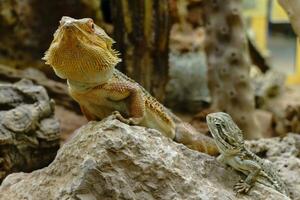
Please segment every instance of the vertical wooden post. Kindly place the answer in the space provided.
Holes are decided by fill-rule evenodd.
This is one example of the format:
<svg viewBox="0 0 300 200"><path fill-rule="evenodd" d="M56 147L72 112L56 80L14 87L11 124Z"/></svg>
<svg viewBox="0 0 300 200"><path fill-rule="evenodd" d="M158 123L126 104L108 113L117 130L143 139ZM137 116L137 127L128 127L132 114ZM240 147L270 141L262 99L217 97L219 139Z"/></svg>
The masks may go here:
<svg viewBox="0 0 300 200"><path fill-rule="evenodd" d="M116 47L120 52L123 61L120 64L120 69L143 86L161 102L164 98L165 88L168 78L168 62L170 22L169 1L165 0L161 1L157 0L148 0L144 1L138 0L112 0L111 3L114 28L114 38L117 42Z"/></svg>

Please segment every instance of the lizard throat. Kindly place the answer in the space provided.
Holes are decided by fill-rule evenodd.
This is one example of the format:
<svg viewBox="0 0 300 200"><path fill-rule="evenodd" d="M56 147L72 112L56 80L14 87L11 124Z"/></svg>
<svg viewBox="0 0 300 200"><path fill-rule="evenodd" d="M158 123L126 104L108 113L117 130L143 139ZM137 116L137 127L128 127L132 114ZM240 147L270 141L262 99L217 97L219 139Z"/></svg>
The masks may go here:
<svg viewBox="0 0 300 200"><path fill-rule="evenodd" d="M104 52L101 48L101 52L97 49L92 48L88 49L73 50L75 49L63 49L59 48L57 49L52 49L48 51L45 57L46 59L46 64L50 64L54 69L57 75L63 78L71 78L75 79L79 81L89 82L90 81L95 82L91 78L95 73L99 73L112 70L115 66L120 60L120 59L109 53ZM81 80L85 78L85 81Z"/></svg>
<svg viewBox="0 0 300 200"><path fill-rule="evenodd" d="M70 89L74 91L81 92L85 92L97 86L103 85L104 84L108 82L112 77L115 70L116 69L112 69L104 72L98 72L93 80L94 80L93 82L89 81L90 82L71 79L67 79L67 82Z"/></svg>
<svg viewBox="0 0 300 200"><path fill-rule="evenodd" d="M91 89L92 88L93 88L100 85L105 84L103 83L87 83L76 81L71 80L67 80L67 83L71 90L79 92L84 92Z"/></svg>

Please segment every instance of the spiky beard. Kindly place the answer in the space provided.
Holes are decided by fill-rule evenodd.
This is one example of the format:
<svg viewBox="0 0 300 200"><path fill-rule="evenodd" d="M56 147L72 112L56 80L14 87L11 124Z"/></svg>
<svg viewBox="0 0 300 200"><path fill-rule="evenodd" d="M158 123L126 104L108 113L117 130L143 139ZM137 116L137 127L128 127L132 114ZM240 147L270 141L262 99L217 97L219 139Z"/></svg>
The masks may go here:
<svg viewBox="0 0 300 200"><path fill-rule="evenodd" d="M67 78L76 74L79 76L78 72L83 75L88 75L91 73L95 73L107 70L115 66L115 65L122 60L118 56L118 52L112 49L105 49L98 45L97 46L97 41L93 42L87 40L83 37L76 36L76 34L68 35L62 30L58 30L54 35L54 39L49 48L46 52L43 58L46 62L48 64L52 66L61 78Z"/></svg>

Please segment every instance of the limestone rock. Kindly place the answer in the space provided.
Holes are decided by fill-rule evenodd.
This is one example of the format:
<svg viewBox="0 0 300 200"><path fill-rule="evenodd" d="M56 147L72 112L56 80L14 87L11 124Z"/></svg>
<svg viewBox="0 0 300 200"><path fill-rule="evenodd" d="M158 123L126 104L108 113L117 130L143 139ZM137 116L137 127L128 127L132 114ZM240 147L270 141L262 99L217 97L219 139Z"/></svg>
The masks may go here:
<svg viewBox="0 0 300 200"><path fill-rule="evenodd" d="M253 152L262 157L271 161L276 166L279 171L279 173L289 189L291 196L294 200L300 200L300 140L300 135L296 134L289 133L286 137L282 138L277 137L275 138L262 139L253 141L247 141L247 144L251 150Z"/></svg>
<svg viewBox="0 0 300 200"><path fill-rule="evenodd" d="M289 132L298 133L299 135L300 131L300 105L298 104L294 104L296 105L287 105L284 110L280 112L274 113L273 120L273 122L276 134L283 136L287 134Z"/></svg>
<svg viewBox="0 0 300 200"><path fill-rule="evenodd" d="M50 100L44 88L40 86L34 85L30 80L23 80L13 84L0 84L0 182L9 173L21 171L30 171L41 168L49 164L54 158L59 147L59 123L54 117L54 104L53 100Z"/></svg>
<svg viewBox="0 0 300 200"><path fill-rule="evenodd" d="M273 117L272 121L274 129L276 135L283 137L287 135L287 133L291 132L294 133L300 133L300 103L299 105L300 99L300 89L298 85L294 85L292 86L286 86L282 93L275 98L269 98L265 105L264 104L264 109L267 110L272 113Z"/></svg>
<svg viewBox="0 0 300 200"><path fill-rule="evenodd" d="M10 175L4 180L0 188L0 199L29 199L33 200L38 199L71 199L92 200L99 199L103 200L114 199L229 199L287 199L275 190L258 184L252 189L249 195L242 195L236 196L232 189L234 184L240 179L239 175L233 170L218 163L215 158L192 150L161 135L158 131L136 126L129 126L109 117L100 122L90 122L78 130L72 139L60 149L55 159L49 166L31 173L18 173Z"/></svg>
<svg viewBox="0 0 300 200"><path fill-rule="evenodd" d="M178 109L182 110L186 110L190 112L196 112L210 103L210 98L205 76L206 76L206 69L205 56L203 51L197 51L193 52L189 52L183 53L175 52L171 52L169 56L170 67L169 72L170 79L166 87L166 102L168 106Z"/></svg>
<svg viewBox="0 0 300 200"><path fill-rule="evenodd" d="M189 111L195 113L198 111L203 109L203 107L207 107L210 102L210 97L206 80L207 68L204 50L204 28L194 28L188 24L173 24L170 35L169 69L169 80L166 86L166 97L165 102L168 106L177 110Z"/></svg>
<svg viewBox="0 0 300 200"><path fill-rule="evenodd" d="M47 78L45 74L41 71L35 68L29 67L23 70L17 70L10 67L9 66L0 64L0 82L9 83L17 82L18 81L25 78L26 79L30 80L39 85L44 87L49 95L50 96L55 100L56 105L60 105L70 110L79 114L81 114L80 108L79 107L77 103L72 99L68 93L68 88L67 84L63 83L53 80Z"/></svg>
<svg viewBox="0 0 300 200"><path fill-rule="evenodd" d="M204 5L203 4L204 11L206 36L205 39L205 48L207 64L207 72L208 87L211 95L212 103L211 107L214 109L225 112L231 115L233 119L243 131L244 138L249 139L254 139L261 138L262 134L259 125L255 116L255 111L254 92L249 74L251 64L247 44L247 38L244 29L244 22L242 14L242 0L233 1L227 0L216 0L212 1L203 1Z"/></svg>
<svg viewBox="0 0 300 200"><path fill-rule="evenodd" d="M285 89L286 75L273 69L271 69L264 74L262 73L254 77L254 82L253 80L255 90L256 106L256 107L261 108L265 108L267 103L268 102L270 98L274 98L280 95L284 90Z"/></svg>

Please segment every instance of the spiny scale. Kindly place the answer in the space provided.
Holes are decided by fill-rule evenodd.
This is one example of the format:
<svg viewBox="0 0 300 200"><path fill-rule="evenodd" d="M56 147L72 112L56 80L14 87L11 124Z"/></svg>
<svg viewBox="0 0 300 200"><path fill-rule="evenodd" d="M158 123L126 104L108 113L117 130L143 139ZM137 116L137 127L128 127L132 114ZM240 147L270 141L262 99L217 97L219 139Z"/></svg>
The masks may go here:
<svg viewBox="0 0 300 200"><path fill-rule="evenodd" d="M166 108L160 103L147 91L140 85L135 81L127 76L121 72L119 70L115 69L113 74L116 79L121 78L127 81L138 85L142 92L145 100L145 105L149 107L153 110L155 110L158 115L165 121L169 123L172 123L172 119L165 113L169 113L168 109Z"/></svg>
<svg viewBox="0 0 300 200"><path fill-rule="evenodd" d="M268 163L247 149L245 149L246 153L262 167L262 171L267 175L266 178L269 179L270 182L272 182L276 190L280 191L280 192L285 194L288 195L288 191L284 184L276 173L275 174L273 168L274 166L270 163ZM258 176L258 182L259 180L260 176L259 178Z"/></svg>

